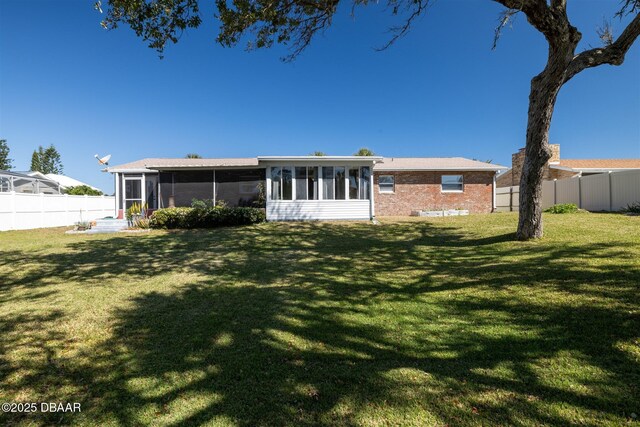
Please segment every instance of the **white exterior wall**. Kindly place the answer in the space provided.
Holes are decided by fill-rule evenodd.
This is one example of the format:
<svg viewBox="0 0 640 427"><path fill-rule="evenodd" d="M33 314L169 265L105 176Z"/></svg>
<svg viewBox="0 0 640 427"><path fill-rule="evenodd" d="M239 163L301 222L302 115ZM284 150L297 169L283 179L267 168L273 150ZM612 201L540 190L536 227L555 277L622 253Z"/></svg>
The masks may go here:
<svg viewBox="0 0 640 427"><path fill-rule="evenodd" d="M273 221L284 220L368 220L371 218L370 209L370 200L279 200L277 201L268 201L266 210L267 220Z"/></svg>
<svg viewBox="0 0 640 427"><path fill-rule="evenodd" d="M266 199L266 217L268 221L332 220L371 220L375 215L373 196L374 191L373 184L374 180L373 163L366 160L357 162L333 163L322 163L314 161L290 163L280 162L266 167L265 193ZM370 199L365 200L359 199L330 200L322 199L322 191L323 185L322 166L342 166L346 168L368 166L371 172L369 184L370 192ZM296 200L295 166L313 166L319 168L318 187L318 200ZM272 200L271 187L271 166L288 166L293 167L292 200ZM345 195L349 196L348 177L345 181Z"/></svg>
<svg viewBox="0 0 640 427"><path fill-rule="evenodd" d="M18 193L11 192L7 193L0 193L0 231L28 229L64 226L68 226L80 221L89 221L114 215L114 208L115 198L104 196L80 196Z"/></svg>

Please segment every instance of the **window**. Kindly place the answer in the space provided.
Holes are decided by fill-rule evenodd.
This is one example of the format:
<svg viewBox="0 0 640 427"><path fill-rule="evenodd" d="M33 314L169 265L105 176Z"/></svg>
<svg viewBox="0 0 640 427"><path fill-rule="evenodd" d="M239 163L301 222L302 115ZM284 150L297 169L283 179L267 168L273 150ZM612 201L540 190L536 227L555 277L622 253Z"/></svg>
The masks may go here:
<svg viewBox="0 0 640 427"><path fill-rule="evenodd" d="M356 167L357 168L349 168L349 199L354 200L359 199L359 186L360 182L359 181L360 169Z"/></svg>
<svg viewBox="0 0 640 427"><path fill-rule="evenodd" d="M328 200L334 199L334 167L322 167L323 179L323 199Z"/></svg>
<svg viewBox="0 0 640 427"><path fill-rule="evenodd" d="M360 170L360 199L365 200L370 199L370 180L371 176L370 167L362 167Z"/></svg>
<svg viewBox="0 0 640 427"><path fill-rule="evenodd" d="M382 193L393 193L395 190L395 177L392 175L381 175L379 178L379 192Z"/></svg>
<svg viewBox="0 0 640 427"><path fill-rule="evenodd" d="M296 191L296 200L317 200L317 188L318 182L317 178L318 168L316 167L295 167Z"/></svg>
<svg viewBox="0 0 640 427"><path fill-rule="evenodd" d="M281 200L282 198L281 188L282 174L282 169L279 167L271 167L271 200Z"/></svg>
<svg viewBox="0 0 640 427"><path fill-rule="evenodd" d="M345 176L345 167L334 167L335 173L335 200L342 200L346 199Z"/></svg>
<svg viewBox="0 0 640 427"><path fill-rule="evenodd" d="M442 192L463 192L463 175L442 175L441 180L441 188Z"/></svg>

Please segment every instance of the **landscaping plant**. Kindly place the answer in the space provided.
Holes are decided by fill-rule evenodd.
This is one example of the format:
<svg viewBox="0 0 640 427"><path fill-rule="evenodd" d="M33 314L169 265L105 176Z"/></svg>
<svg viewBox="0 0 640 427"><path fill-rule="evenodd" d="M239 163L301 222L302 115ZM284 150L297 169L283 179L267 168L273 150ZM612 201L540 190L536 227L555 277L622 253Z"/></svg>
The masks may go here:
<svg viewBox="0 0 640 427"><path fill-rule="evenodd" d="M575 213L579 210L576 204L572 204L568 203L569 204L557 204L545 210L544 212L556 214Z"/></svg>

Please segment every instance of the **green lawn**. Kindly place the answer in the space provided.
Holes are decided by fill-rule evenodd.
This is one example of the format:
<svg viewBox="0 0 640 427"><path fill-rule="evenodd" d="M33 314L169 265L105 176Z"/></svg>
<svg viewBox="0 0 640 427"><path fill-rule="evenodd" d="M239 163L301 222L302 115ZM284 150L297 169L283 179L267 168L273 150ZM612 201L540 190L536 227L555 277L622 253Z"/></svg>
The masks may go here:
<svg viewBox="0 0 640 427"><path fill-rule="evenodd" d="M383 220L379 226L363 223L272 223L233 229L151 233L143 235L66 235L59 229L0 233L0 401L81 402L81 414L0 415L0 425L24 424L135 425L336 425L359 426L414 425L638 425L633 416L640 417L640 217L606 214L545 215L545 239L526 243L512 241L517 218L513 213L426 220Z"/></svg>

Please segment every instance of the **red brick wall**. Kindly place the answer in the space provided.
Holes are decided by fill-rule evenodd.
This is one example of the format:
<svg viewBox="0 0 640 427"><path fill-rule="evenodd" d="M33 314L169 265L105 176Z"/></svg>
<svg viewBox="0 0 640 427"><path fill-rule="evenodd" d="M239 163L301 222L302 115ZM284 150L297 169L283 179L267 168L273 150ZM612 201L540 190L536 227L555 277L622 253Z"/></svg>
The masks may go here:
<svg viewBox="0 0 640 427"><path fill-rule="evenodd" d="M432 171L382 172L374 171L375 192L374 196L376 216L409 216L413 210L425 209L431 210L463 208L468 210L472 213L487 213L492 211L493 199L493 180L494 172L438 172ZM464 189L463 193L441 193L441 176L443 175L463 175ZM395 179L395 193L379 193L378 180L380 175L393 175Z"/></svg>

